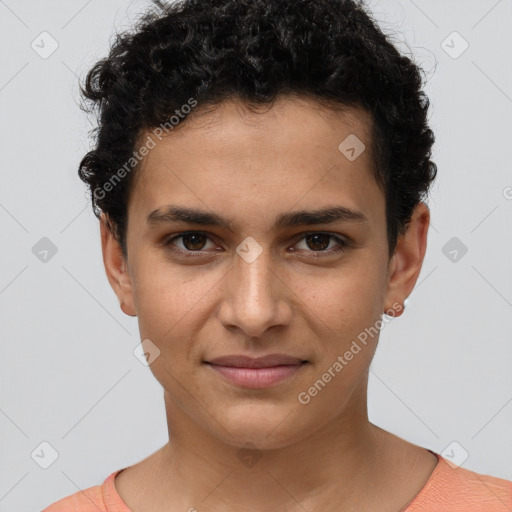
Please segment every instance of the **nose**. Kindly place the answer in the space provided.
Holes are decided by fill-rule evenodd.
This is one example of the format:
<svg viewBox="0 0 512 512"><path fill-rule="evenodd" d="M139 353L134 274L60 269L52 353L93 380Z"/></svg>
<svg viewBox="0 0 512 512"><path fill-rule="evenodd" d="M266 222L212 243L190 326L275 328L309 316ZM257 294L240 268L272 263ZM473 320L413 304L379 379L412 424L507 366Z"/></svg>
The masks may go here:
<svg viewBox="0 0 512 512"><path fill-rule="evenodd" d="M292 309L289 298L292 293L287 287L279 276L277 271L271 267L271 258L268 250L264 250L254 261L248 262L236 254L234 258L233 266L226 276L224 284L224 294L219 313L220 322L225 327L231 330L236 329L242 331L245 336L257 338L262 336L269 328L289 325L292 317Z"/></svg>

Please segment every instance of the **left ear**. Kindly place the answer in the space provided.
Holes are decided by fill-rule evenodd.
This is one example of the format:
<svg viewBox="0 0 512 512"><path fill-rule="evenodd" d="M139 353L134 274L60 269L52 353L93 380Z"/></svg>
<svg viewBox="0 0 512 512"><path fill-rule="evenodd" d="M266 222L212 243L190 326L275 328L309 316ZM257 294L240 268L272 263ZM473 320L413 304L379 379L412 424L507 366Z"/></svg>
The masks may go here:
<svg viewBox="0 0 512 512"><path fill-rule="evenodd" d="M385 300L385 312L389 311L390 316L400 316L404 309L403 304L405 300L413 290L421 270L427 246L427 238L430 221L430 212L428 207L424 202L419 202L414 209L406 230L398 239L394 253L389 262L389 270L388 285Z"/></svg>

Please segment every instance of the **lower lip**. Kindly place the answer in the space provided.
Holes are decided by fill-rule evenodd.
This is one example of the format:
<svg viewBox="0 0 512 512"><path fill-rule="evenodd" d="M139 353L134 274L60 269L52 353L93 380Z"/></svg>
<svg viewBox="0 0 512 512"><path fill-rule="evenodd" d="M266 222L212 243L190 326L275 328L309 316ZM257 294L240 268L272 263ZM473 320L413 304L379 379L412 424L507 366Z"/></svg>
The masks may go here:
<svg viewBox="0 0 512 512"><path fill-rule="evenodd" d="M279 383L289 378L294 375L303 367L305 363L298 365L285 365L263 368L247 368L233 367L210 364L208 364L211 368L222 375L226 379L234 384L247 388L258 389L269 387Z"/></svg>

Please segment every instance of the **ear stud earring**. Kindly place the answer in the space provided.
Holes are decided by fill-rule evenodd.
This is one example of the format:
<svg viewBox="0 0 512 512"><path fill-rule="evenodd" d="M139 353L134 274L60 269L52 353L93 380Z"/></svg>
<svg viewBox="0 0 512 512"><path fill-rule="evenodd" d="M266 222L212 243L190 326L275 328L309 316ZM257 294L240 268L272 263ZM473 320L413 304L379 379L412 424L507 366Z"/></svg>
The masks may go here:
<svg viewBox="0 0 512 512"><path fill-rule="evenodd" d="M383 313L384 314L388 316L395 317L397 313L401 313L405 310L406 302L405 300L403 303L399 302L395 302L391 308L385 310Z"/></svg>

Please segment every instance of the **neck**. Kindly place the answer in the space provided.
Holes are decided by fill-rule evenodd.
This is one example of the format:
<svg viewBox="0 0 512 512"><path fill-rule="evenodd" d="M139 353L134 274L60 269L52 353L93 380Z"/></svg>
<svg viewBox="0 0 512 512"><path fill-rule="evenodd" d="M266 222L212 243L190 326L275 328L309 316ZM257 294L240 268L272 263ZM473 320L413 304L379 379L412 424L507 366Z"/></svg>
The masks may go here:
<svg viewBox="0 0 512 512"><path fill-rule="evenodd" d="M198 426L199 422L192 419L177 405L173 398L166 394L165 398L170 440L161 450L157 474L166 504L180 502L184 510L205 508L227 512L234 510L298 510L299 503L305 510L327 509L334 498L340 509L351 504L361 504L361 498L382 478L378 470L383 453L381 430L369 423L366 408L366 379L352 394L343 408L316 431L307 432L307 426L300 425L300 408L297 412L297 417L275 418L263 435L238 436L234 425L223 425L221 416L215 420L220 435L215 436Z"/></svg>

